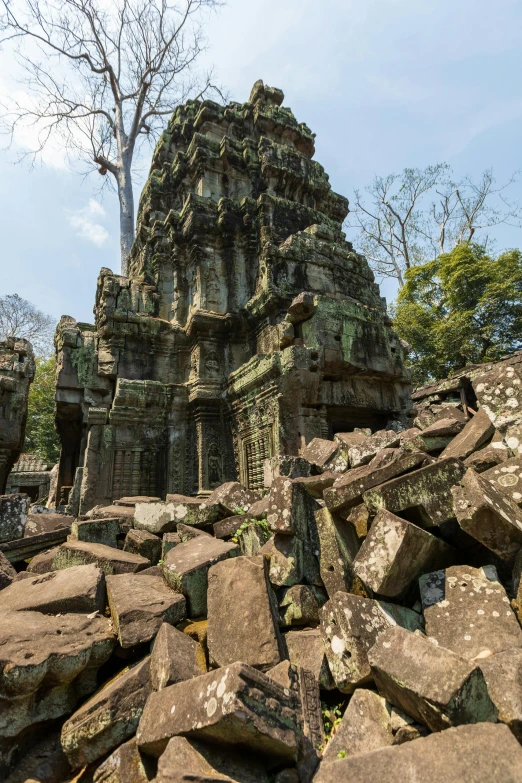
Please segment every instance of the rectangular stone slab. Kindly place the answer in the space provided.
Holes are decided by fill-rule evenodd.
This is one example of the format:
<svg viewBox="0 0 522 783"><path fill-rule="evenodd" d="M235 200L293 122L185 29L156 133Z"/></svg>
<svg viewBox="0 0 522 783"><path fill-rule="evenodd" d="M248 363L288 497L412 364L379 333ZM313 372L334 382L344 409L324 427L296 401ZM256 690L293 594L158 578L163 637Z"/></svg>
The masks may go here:
<svg viewBox="0 0 522 783"><path fill-rule="evenodd" d="M348 451L348 456L351 468L366 464L371 461L376 454L383 449L398 446L400 442L400 435L392 430L380 430L359 443L351 446Z"/></svg>
<svg viewBox="0 0 522 783"><path fill-rule="evenodd" d="M193 679L178 683L151 695L148 700L137 731L138 747L150 755L161 756L172 736L183 736L248 750L266 755L271 764L296 761L302 733L299 701L295 694L288 692L264 674L238 662Z"/></svg>
<svg viewBox="0 0 522 783"><path fill-rule="evenodd" d="M489 696L484 678L476 663L467 661L446 648L435 645L425 637L396 626L389 628L379 636L368 655L373 677L380 692L394 705L433 731L440 731L451 726L487 721L496 722L497 711Z"/></svg>
<svg viewBox="0 0 522 783"><path fill-rule="evenodd" d="M357 580L354 570L354 563L359 547L359 542L354 527L345 521L330 512L328 508L322 508L315 512L315 521L319 545L318 552L319 568L321 577L329 597L340 591L355 591Z"/></svg>
<svg viewBox="0 0 522 783"><path fill-rule="evenodd" d="M304 668L313 674L321 689L332 690L334 685L326 657L324 644L320 628L309 628L301 630L290 630L283 635L288 655L288 659L291 663Z"/></svg>
<svg viewBox="0 0 522 783"><path fill-rule="evenodd" d="M495 488L504 493L515 503L520 506L522 503L522 455L520 455L509 459L481 473L481 477L491 482Z"/></svg>
<svg viewBox="0 0 522 783"><path fill-rule="evenodd" d="M73 566L94 563L107 575L125 573L135 573L151 566L150 561L138 555L132 554L106 545L79 541L68 541L60 546L53 559L52 570L59 570Z"/></svg>
<svg viewBox="0 0 522 783"><path fill-rule="evenodd" d="M199 536L178 545L168 552L162 567L164 579L171 588L183 594L187 600L187 612L190 617L198 617L206 614L207 604L208 570L215 563L226 558L234 556L239 552L236 544L227 542L208 536Z"/></svg>
<svg viewBox="0 0 522 783"><path fill-rule="evenodd" d="M274 480L270 491L267 515L267 524L274 533L288 535L295 535L304 540L308 540L313 533L314 513L319 507L317 503L306 491L302 485L295 483L289 478L282 477Z"/></svg>
<svg viewBox="0 0 522 783"><path fill-rule="evenodd" d="M336 761L338 754L349 756L359 753L365 753L380 748L392 745L394 738L389 711L385 699L372 691L360 688L355 691L333 736L328 743L323 754L323 763Z"/></svg>
<svg viewBox="0 0 522 783"><path fill-rule="evenodd" d="M452 440L442 453L440 458L451 457L462 459L467 457L486 443L490 439L494 432L494 425L484 409L480 409L457 435Z"/></svg>
<svg viewBox="0 0 522 783"><path fill-rule="evenodd" d="M155 777L154 761L139 752L134 737L118 747L95 771L93 777L93 783L139 783L150 783Z"/></svg>
<svg viewBox="0 0 522 783"><path fill-rule="evenodd" d="M150 667L152 688L157 691L181 681L199 676L207 672L206 658L205 653L200 643L192 638L188 634L181 631L165 622L161 626L159 631L154 641L154 645L152 650Z"/></svg>
<svg viewBox="0 0 522 783"><path fill-rule="evenodd" d="M373 520L370 530L353 563L354 572L374 593L391 598L401 595L423 572L456 562L457 553L452 547L416 525L400 518L385 509L381 509Z"/></svg>
<svg viewBox="0 0 522 783"><path fill-rule="evenodd" d="M149 670L150 660L148 657L141 662L112 679L64 723L62 730L62 746L73 769L84 766L107 754L133 735L137 728L144 706L151 691Z"/></svg>
<svg viewBox="0 0 522 783"><path fill-rule="evenodd" d="M229 749L188 739L184 737L173 737L169 742L165 751L160 758L158 764L158 773L154 783L208 783L218 781L225 783L269 783L270 779L269 774L259 760L253 759L251 754L240 754Z"/></svg>
<svg viewBox="0 0 522 783"><path fill-rule="evenodd" d="M211 662L220 667L239 661L264 671L278 664L282 657L282 644L278 624L276 599L268 579L268 561L264 556L252 557L238 557L222 561L211 567L208 573L208 649Z"/></svg>
<svg viewBox="0 0 522 783"><path fill-rule="evenodd" d="M80 613L104 612L106 603L105 575L95 564L90 565L77 566L61 571L56 571L45 574L36 574L15 582L3 590L0 597L1 610L37 611L51 614L75 612Z"/></svg>
<svg viewBox="0 0 522 783"><path fill-rule="evenodd" d="M77 521L73 522L71 529L70 540L74 540L90 542L117 548L117 538L120 533L120 524L118 518L105 518L100 520L93 520Z"/></svg>
<svg viewBox="0 0 522 783"><path fill-rule="evenodd" d="M152 640L164 622L175 624L184 619L186 612L186 602L184 597L167 586L161 576L148 576L140 574L120 574L107 577L107 592L111 616L118 634L119 643L124 649Z"/></svg>
<svg viewBox="0 0 522 783"><path fill-rule="evenodd" d="M313 783L400 783L464 783L492 783L496 781L508 783L522 783L522 749L506 726L481 723L446 730L402 745L377 750L322 764Z"/></svg>
<svg viewBox="0 0 522 783"><path fill-rule="evenodd" d="M520 743L522 739L522 649L508 649L484 658L477 661L485 678L489 694L498 711L498 720L508 726Z"/></svg>

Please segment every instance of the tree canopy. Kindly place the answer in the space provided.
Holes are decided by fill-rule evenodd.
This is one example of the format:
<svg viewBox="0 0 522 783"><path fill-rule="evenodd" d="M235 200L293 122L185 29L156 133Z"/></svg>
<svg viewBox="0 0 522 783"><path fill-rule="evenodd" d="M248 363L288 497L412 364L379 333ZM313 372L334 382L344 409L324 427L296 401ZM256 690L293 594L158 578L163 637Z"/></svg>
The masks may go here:
<svg viewBox="0 0 522 783"><path fill-rule="evenodd" d="M37 356L48 356L53 349L53 337L55 325L53 318L39 310L32 304L17 294L8 294L0 298L0 340L4 340L9 337L24 338L30 341Z"/></svg>
<svg viewBox="0 0 522 783"><path fill-rule="evenodd" d="M60 447L58 437L54 427L54 410L56 361L54 357L45 359L37 359L35 377L30 389L28 401L28 414L24 452L36 455L51 464L57 462L60 452Z"/></svg>
<svg viewBox="0 0 522 783"><path fill-rule="evenodd" d="M429 262L406 271L404 287L400 290L395 310L395 327L400 336L410 344L409 364L413 369L413 380L416 385L443 378L466 365L497 360L503 355L522 348L522 253L518 250L509 250L494 258L487 254L483 245L465 243Z"/></svg>

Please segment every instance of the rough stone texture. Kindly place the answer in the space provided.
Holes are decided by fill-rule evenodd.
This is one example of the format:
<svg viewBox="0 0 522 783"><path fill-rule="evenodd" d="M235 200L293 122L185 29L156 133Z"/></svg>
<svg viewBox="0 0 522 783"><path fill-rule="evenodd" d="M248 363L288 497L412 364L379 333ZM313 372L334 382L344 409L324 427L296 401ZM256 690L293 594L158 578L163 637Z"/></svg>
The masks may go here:
<svg viewBox="0 0 522 783"><path fill-rule="evenodd" d="M40 575L30 576L12 584L3 591L0 601L2 610L36 611L49 614L68 613L90 613L98 611L103 613L106 602L105 575L96 565L84 565L70 568L63 571L56 571Z"/></svg>
<svg viewBox="0 0 522 783"><path fill-rule="evenodd" d="M260 553L269 556L270 560L269 578L274 587L287 587L305 581L311 584L322 585L316 554L319 550L314 548L310 542L304 541L297 536L291 536L284 534L276 534L260 549Z"/></svg>
<svg viewBox="0 0 522 783"><path fill-rule="evenodd" d="M27 567L27 573L36 573L45 574L52 570L54 558L61 548L57 546L45 550L33 557Z"/></svg>
<svg viewBox="0 0 522 783"><path fill-rule="evenodd" d="M354 693L339 725L334 735L326 747L323 757L323 763L335 761L339 755L351 756L357 753L366 753L372 750L392 745L394 740L394 735L388 707L386 700L374 692L366 689L357 689Z"/></svg>
<svg viewBox="0 0 522 783"><path fill-rule="evenodd" d="M73 768L81 767L94 761L111 751L134 734L151 690L149 669L150 659L146 657L142 662L123 672L100 690L64 723L62 730L62 746Z"/></svg>
<svg viewBox="0 0 522 783"><path fill-rule="evenodd" d="M369 651L383 632L391 626L398 624L413 631L421 628L421 618L414 611L400 606L346 593L339 592L330 599L320 611L321 627L328 664L336 687L343 692L350 693L358 686L368 683L372 678L368 656Z"/></svg>
<svg viewBox="0 0 522 783"><path fill-rule="evenodd" d="M152 564L143 557L101 544L77 541L69 541L59 547L52 561L52 569L57 570L83 564L94 563L107 575L125 573L135 573L148 567Z"/></svg>
<svg viewBox="0 0 522 783"><path fill-rule="evenodd" d="M283 588L279 598L279 622L281 626L290 626L317 625L319 622L319 613L318 588L313 588L307 585L297 585L287 588ZM326 594L322 598L321 605L326 599Z"/></svg>
<svg viewBox="0 0 522 783"><path fill-rule="evenodd" d="M514 502L520 506L522 503L522 455L508 459L493 467L481 473L482 477L492 483L495 488L504 493Z"/></svg>
<svg viewBox="0 0 522 783"><path fill-rule="evenodd" d="M313 438L301 451L300 456L312 464L320 468L324 468L335 456L339 449L339 444L335 442L321 438Z"/></svg>
<svg viewBox="0 0 522 783"><path fill-rule="evenodd" d="M0 705L0 739L14 739L22 730L39 723L61 717L71 712L78 700L96 689L96 671L109 657L116 641L107 619L97 617L91 618L86 615L68 614L55 617L35 612L6 611L0 611L0 683L2 698Z"/></svg>
<svg viewBox="0 0 522 783"><path fill-rule="evenodd" d="M27 407L29 388L35 373L35 365L33 351L30 343L24 339L9 338L0 342L0 495L5 492L7 477L20 455L23 447L27 417Z"/></svg>
<svg viewBox="0 0 522 783"><path fill-rule="evenodd" d="M441 457L454 457L459 459L463 459L467 457L482 446L492 437L495 428L488 414L484 409L480 409L466 425L458 435L456 435L442 453Z"/></svg>
<svg viewBox="0 0 522 783"><path fill-rule="evenodd" d="M510 451L502 441L495 441L495 436L491 444L479 450L474 452L463 461L465 465L474 469L478 473L482 473L495 467L507 461L510 457Z"/></svg>
<svg viewBox="0 0 522 783"><path fill-rule="evenodd" d="M467 659L480 659L486 655L513 648L522 648L522 630L510 606L510 602L493 566L476 569L468 566L453 566L445 570L423 575L419 581L426 627L426 634L440 645Z"/></svg>
<svg viewBox="0 0 522 783"><path fill-rule="evenodd" d="M323 764L314 779L314 783L394 783L441 783L491 783L498 780L507 783L522 783L522 749L505 726L482 723L477 725L459 726L397 747L385 748Z"/></svg>
<svg viewBox="0 0 522 783"><path fill-rule="evenodd" d="M264 556L250 558L238 557L220 562L210 568L208 575L208 650L211 663L220 667L239 661L264 671L278 664L282 657L282 645L278 626L277 603L268 579L268 562Z"/></svg>
<svg viewBox="0 0 522 783"><path fill-rule="evenodd" d="M347 432L358 426L376 431L408 416L410 384L402 344L392 330L379 289L364 257L354 251L341 229L348 207L346 199L333 192L324 169L314 159L313 133L280 103L281 92L257 82L248 101L222 106L212 101L191 101L176 109L158 143L141 200L128 278L102 268L98 281L93 326L63 316L57 328L57 419L62 445L58 496L64 496L78 486L80 513L124 496L207 495L225 482L239 480L248 491L263 488L264 460L281 455L296 457L303 443L337 430ZM295 312L308 299L306 318L294 326Z"/></svg>
<svg viewBox="0 0 522 783"><path fill-rule="evenodd" d="M246 754L242 756L228 749L222 749L218 746L209 745L183 737L173 737L168 743L165 751L161 756L158 763L158 773L154 783L205 783L221 781L225 783L269 783L270 779L262 764Z"/></svg>
<svg viewBox="0 0 522 783"><path fill-rule="evenodd" d="M480 667L484 676L490 697L498 711L498 721L507 724L518 740L522 742L522 649L518 649L508 649L478 661Z"/></svg>
<svg viewBox="0 0 522 783"><path fill-rule="evenodd" d="M107 518L100 520L74 521L71 527L71 532L69 540L85 541L110 547L117 548L117 540L120 533L120 524L117 518Z"/></svg>
<svg viewBox="0 0 522 783"><path fill-rule="evenodd" d="M134 554L140 555L148 560L155 566L161 558L162 552L162 539L155 535L145 530L138 530L132 529L127 533L123 549Z"/></svg>
<svg viewBox="0 0 522 783"><path fill-rule="evenodd" d="M302 734L299 699L294 693L285 690L266 675L239 662L193 679L178 683L151 695L147 703L137 731L138 746L144 751L155 756L161 755L171 737L183 735L202 740L206 738L223 746L230 745L266 754L271 764L296 760Z"/></svg>
<svg viewBox="0 0 522 783"><path fill-rule="evenodd" d="M451 457L433 463L412 472L389 481L379 487L365 492L364 501L369 508L376 513L381 507L397 514L410 513L410 520L423 527L429 528L439 526L454 517L454 510L450 490L463 476L465 469L461 462Z"/></svg>
<svg viewBox="0 0 522 783"><path fill-rule="evenodd" d="M59 733L51 732L46 732L47 736L35 742L31 742L31 747L27 747L24 742L23 750L19 755L20 759L11 773L4 779L4 783L60 783L65 780L70 772L70 766L61 746Z"/></svg>
<svg viewBox="0 0 522 783"><path fill-rule="evenodd" d="M389 628L380 635L367 655L374 679L381 693L394 705L433 731L440 731L451 726L487 721L496 722L497 711L489 696L486 684L481 671L474 662L470 662L443 647L435 645L425 637L396 626Z"/></svg>
<svg viewBox="0 0 522 783"><path fill-rule="evenodd" d="M150 783L155 777L155 766L153 760L140 753L137 747L135 738L132 738L118 747L95 771L93 777L93 783Z"/></svg>
<svg viewBox="0 0 522 783"><path fill-rule="evenodd" d="M16 576L16 571L9 561L1 551L0 553L0 590L10 585L13 580Z"/></svg>
<svg viewBox="0 0 522 783"><path fill-rule="evenodd" d="M288 654L288 658L291 663L301 667L312 673L322 689L331 690L334 686L328 665L322 635L319 629L304 629L302 630L292 630L285 633L284 638Z"/></svg>
<svg viewBox="0 0 522 783"><path fill-rule="evenodd" d="M74 517L65 514L51 513L28 513L24 534L24 537L29 537L47 533L62 529L70 529L74 521Z"/></svg>
<svg viewBox="0 0 522 783"><path fill-rule="evenodd" d="M29 495L23 494L12 494L10 495L0 495L0 543L5 542L24 537L25 528L30 501Z"/></svg>
<svg viewBox="0 0 522 783"><path fill-rule="evenodd" d="M291 456L287 455L278 455L264 460L263 467L263 479L264 487L270 488L276 478L287 477L291 479L310 477L313 471L313 467L310 462L302 457Z"/></svg>
<svg viewBox="0 0 522 783"><path fill-rule="evenodd" d="M147 576L139 574L120 574L107 577L107 593L111 615L121 647L125 648L149 641L155 636L163 622L174 624L184 619L186 611L186 602L184 597L170 589L160 576Z"/></svg>
<svg viewBox="0 0 522 783"><path fill-rule="evenodd" d="M150 667L152 688L156 691L178 682L199 676L207 671L205 652L200 643L168 623L163 623L155 639L152 651Z"/></svg>
<svg viewBox="0 0 522 783"><path fill-rule="evenodd" d="M53 466L37 456L25 453L20 455L9 474L6 484L5 494L23 492L30 494L32 502L37 502L42 501L50 496L50 489Z"/></svg>
<svg viewBox="0 0 522 783"><path fill-rule="evenodd" d="M382 430L370 436L358 444L352 445L348 451L349 464L353 468L369 463L375 457L378 452L384 448L394 447L399 445L400 439L399 434L391 430Z"/></svg>
<svg viewBox="0 0 522 783"><path fill-rule="evenodd" d="M300 484L294 482L287 478L279 478L274 481L270 491L267 518L267 523L270 529L275 533L299 536L303 540L307 539L314 524L314 513L318 507L317 503Z"/></svg>
<svg viewBox="0 0 522 783"><path fill-rule="evenodd" d="M238 549L237 545L207 536L199 536L173 548L167 555L162 565L163 575L166 582L171 588L183 594L187 601L187 612L190 617L198 617L206 614L207 604L208 570L214 563L237 554Z"/></svg>
<svg viewBox="0 0 522 783"><path fill-rule="evenodd" d="M294 482L300 484L313 498L322 499L324 490L331 487L338 478L338 473L328 470L320 474L301 478L292 479Z"/></svg>
<svg viewBox="0 0 522 783"><path fill-rule="evenodd" d="M338 518L327 509L323 508L315 512L315 520L319 543L319 566L321 578L329 597L340 591L353 592L360 591L360 586L354 571L354 563L359 547L359 542L354 528L343 520Z"/></svg>
<svg viewBox="0 0 522 783"><path fill-rule="evenodd" d="M452 489L456 517L461 528L467 533L507 562L513 560L522 545L522 510L503 493L496 490L492 484L476 473L472 469L468 469L460 484Z"/></svg>
<svg viewBox="0 0 522 783"><path fill-rule="evenodd" d="M413 452L408 454L401 454L387 464L380 466L368 465L350 471L335 482L333 486L325 491L323 497L328 508L333 511L339 511L349 509L361 503L363 494L370 489L421 466L426 460L426 454L419 452Z"/></svg>
<svg viewBox="0 0 522 783"><path fill-rule="evenodd" d="M370 530L353 563L353 569L362 582L377 594L388 597L398 597L423 573L455 562L457 552L447 544L416 525L396 516L385 509L381 509L373 520Z"/></svg>
<svg viewBox="0 0 522 783"><path fill-rule="evenodd" d="M176 530L178 522L198 523L200 516L201 502L192 500L193 502L189 503L185 501L177 501L150 503L137 503L134 515L134 522L136 529L141 529L157 535Z"/></svg>

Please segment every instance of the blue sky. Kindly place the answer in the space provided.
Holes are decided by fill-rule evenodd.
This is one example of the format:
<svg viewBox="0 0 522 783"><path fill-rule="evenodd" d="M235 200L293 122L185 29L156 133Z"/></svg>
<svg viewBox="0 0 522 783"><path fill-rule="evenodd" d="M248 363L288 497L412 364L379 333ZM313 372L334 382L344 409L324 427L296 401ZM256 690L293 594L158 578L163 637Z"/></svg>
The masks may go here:
<svg viewBox="0 0 522 783"><path fill-rule="evenodd" d="M355 188L364 188L376 173L387 174L409 166L423 166L440 161L449 161L458 175L478 175L490 165L501 182L522 166L522 3L518 0L436 0L270 0L232 0L207 23L210 47L204 64L213 63L217 78L235 101L247 100L253 82L260 78L285 90L285 103L317 133L316 157L328 171L333 189L351 198ZM96 173L86 179L69 171L62 150L54 146L36 169L14 164L14 152L0 151L0 228L2 237L0 293L17 293L57 318L63 313L91 322L96 280L100 267L119 268L118 212L115 194L99 195L100 178ZM495 232L498 248L522 246L522 229L501 227ZM11 55L0 51L0 94L13 91ZM511 196L522 200L522 181L511 190ZM382 289L389 299L394 297L394 287L387 282ZM136 186L136 202L142 183Z"/></svg>

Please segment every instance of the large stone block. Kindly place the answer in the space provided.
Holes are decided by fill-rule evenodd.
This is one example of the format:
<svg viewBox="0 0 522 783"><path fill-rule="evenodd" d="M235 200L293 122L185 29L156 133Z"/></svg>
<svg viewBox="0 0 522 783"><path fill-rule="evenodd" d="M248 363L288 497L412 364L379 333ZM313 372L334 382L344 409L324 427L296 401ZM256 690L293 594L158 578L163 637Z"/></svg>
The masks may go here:
<svg viewBox="0 0 522 783"><path fill-rule="evenodd" d="M63 724L62 731L62 746L73 769L89 764L113 750L134 734L151 690L149 668L151 659L147 658L141 662L117 676L102 688Z"/></svg>
<svg viewBox="0 0 522 783"><path fill-rule="evenodd" d="M150 561L138 555L132 554L106 545L79 541L69 541L61 545L54 555L52 563L52 570L59 570L79 565L83 565L92 563L97 565L106 575L128 573L135 573L151 566Z"/></svg>
<svg viewBox="0 0 522 783"><path fill-rule="evenodd" d="M227 748L202 743L195 740L180 736L171 738L158 763L158 773L154 783L202 783L218 781L225 783L269 783L270 779L269 774L259 760L255 760L251 755L242 755Z"/></svg>
<svg viewBox="0 0 522 783"><path fill-rule="evenodd" d="M319 588L314 588L307 585L295 585L288 588L284 588L280 591L279 602L279 622L281 626L298 626L317 625L319 622L319 615L320 599L322 605L327 599L326 593Z"/></svg>
<svg viewBox="0 0 522 783"><path fill-rule="evenodd" d="M330 599L320 611L321 627L327 659L332 676L337 688L343 692L350 693L358 687L371 681L372 674L367 654L382 633L391 626L398 624L412 631L421 629L422 620L416 612L400 606L346 593L339 592Z"/></svg>
<svg viewBox="0 0 522 783"><path fill-rule="evenodd" d="M153 689L158 691L172 684L199 676L207 671L205 652L200 643L168 623L163 623L155 639L152 651L150 668L151 672L151 681Z"/></svg>
<svg viewBox="0 0 522 783"><path fill-rule="evenodd" d="M288 659L292 664L299 666L312 673L321 688L327 690L333 689L334 685L327 661L323 639L320 629L290 630L284 634L284 641L287 649Z"/></svg>
<svg viewBox="0 0 522 783"><path fill-rule="evenodd" d="M258 669L265 671L280 662L282 655L282 643L278 627L277 602L268 578L268 561L262 556L250 558L238 557L222 561L211 567L208 574L208 649L211 662L220 667L239 661Z"/></svg>
<svg viewBox="0 0 522 783"><path fill-rule="evenodd" d="M0 542L4 542L13 540L23 538L26 524L30 501L29 495L24 494L12 494L8 495L0 495Z"/></svg>
<svg viewBox="0 0 522 783"><path fill-rule="evenodd" d="M93 783L149 783L156 777L154 761L146 756L140 753L134 737L118 747L95 771L93 777Z"/></svg>
<svg viewBox="0 0 522 783"><path fill-rule="evenodd" d="M417 526L396 516L385 509L381 509L373 520L370 530L353 563L353 568L356 575L375 593L390 598L400 596L422 573L455 562L457 554L455 550L443 541Z"/></svg>
<svg viewBox="0 0 522 783"><path fill-rule="evenodd" d="M368 463L383 449L398 446L400 442L400 438L399 433L391 430L381 430L368 437L360 443L352 445L348 451L348 456L351 468L354 468Z"/></svg>
<svg viewBox="0 0 522 783"><path fill-rule="evenodd" d="M183 594L187 600L187 612L190 617L198 617L206 614L207 606L208 571L211 566L221 560L235 556L238 552L237 545L207 536L199 536L180 544L168 552L162 567L164 579L171 588Z"/></svg>
<svg viewBox="0 0 522 783"><path fill-rule="evenodd" d="M70 540L90 542L107 546L117 548L117 540L120 533L120 524L118 518L105 518L98 520L92 520L76 521L72 523L71 528Z"/></svg>
<svg viewBox="0 0 522 783"><path fill-rule="evenodd" d="M147 531L151 533L160 535L167 532L175 531L178 522L184 522L188 524L197 524L200 520L201 502L194 499L184 499L179 501L144 503L137 503L133 515L135 528Z"/></svg>
<svg viewBox="0 0 522 783"><path fill-rule="evenodd" d="M367 753L361 753L329 763L323 763L313 782L316 783L406 783L441 783L491 783L496 780L512 783L522 783L522 749L506 727L482 722L476 725L460 726L399 746L384 748Z"/></svg>
<svg viewBox="0 0 522 783"><path fill-rule="evenodd" d="M485 409L481 408L456 436L452 440L442 453L441 458L454 457L459 459L463 459L467 457L482 446L492 437L495 427Z"/></svg>
<svg viewBox="0 0 522 783"><path fill-rule="evenodd" d="M296 760L302 736L299 698L291 692L285 693L284 689L266 675L239 662L193 679L178 683L151 695L148 700L137 731L138 746L145 752L159 757L164 751L170 738L181 735L200 740L206 739L221 745L247 749L266 756L269 765Z"/></svg>
<svg viewBox="0 0 522 783"><path fill-rule="evenodd" d="M107 577L107 592L111 616L118 635L119 643L124 649L152 640L164 622L175 624L184 619L186 611L186 602L184 597L167 586L161 576L150 576L139 574L120 574Z"/></svg>
<svg viewBox="0 0 522 783"><path fill-rule="evenodd" d="M124 551L139 555L146 558L155 566L161 558L162 546L162 539L156 535L145 530L131 529L126 536L124 546Z"/></svg>
<svg viewBox="0 0 522 783"><path fill-rule="evenodd" d="M267 518L267 524L274 533L288 535L296 535L303 540L307 540L313 532L314 518L314 513L318 508L318 504L306 491L301 485L287 478L279 478L274 481L270 491Z"/></svg>
<svg viewBox="0 0 522 783"><path fill-rule="evenodd" d="M374 692L366 689L357 689L351 698L340 723L337 727L335 733L328 743L323 754L323 763L333 762L339 757L351 756L357 753L365 753L380 748L392 745L394 740L394 734L392 729L391 712L385 699Z"/></svg>
<svg viewBox="0 0 522 783"><path fill-rule="evenodd" d="M4 554L0 550L0 590L6 587L11 584L17 573L16 571Z"/></svg>
<svg viewBox="0 0 522 783"><path fill-rule="evenodd" d="M426 627L426 634L440 645L467 659L479 659L485 655L513 648L522 648L522 630L511 607L505 590L499 581L495 568L491 566L476 569L468 566L453 566L445 570L423 575L419 581Z"/></svg>
<svg viewBox="0 0 522 783"><path fill-rule="evenodd" d="M55 571L40 575L28 576L22 580L18 580L3 590L0 601L2 610L36 611L48 614L104 612L106 601L105 576L95 564L78 566L61 571Z"/></svg>
<svg viewBox="0 0 522 783"><path fill-rule="evenodd" d="M520 506L522 503L522 454L521 455L508 459L481 473L482 477L492 483L495 488L504 493L515 503Z"/></svg>
<svg viewBox="0 0 522 783"><path fill-rule="evenodd" d="M403 628L397 626L389 628L379 636L368 655L373 677L381 693L394 705L433 731L440 731L451 726L487 721L496 722L497 711L489 696L484 678L476 663L465 660L451 651L439 646L420 634L412 633Z"/></svg>
<svg viewBox="0 0 522 783"><path fill-rule="evenodd" d="M337 517L326 508L322 508L315 512L315 521L319 546L318 555L320 575L329 597L340 591L355 591L359 584L354 569L354 563L359 547L359 542L354 528L345 521Z"/></svg>
<svg viewBox="0 0 522 783"><path fill-rule="evenodd" d="M481 669L485 679L489 695L498 711L498 721L507 724L518 740L522 743L522 649L507 649L479 660L477 662Z"/></svg>

